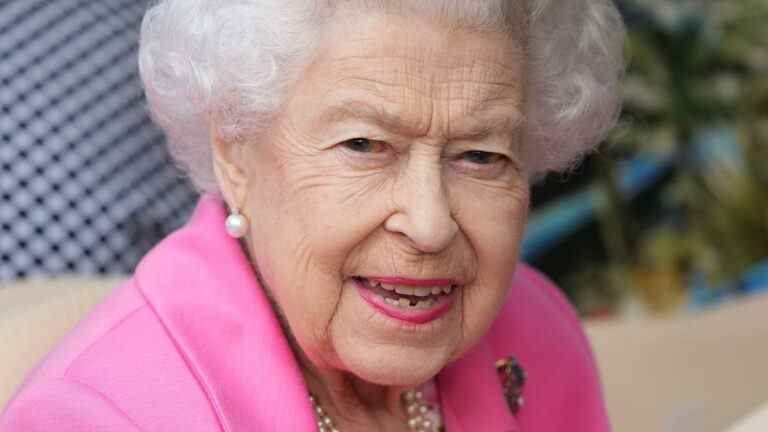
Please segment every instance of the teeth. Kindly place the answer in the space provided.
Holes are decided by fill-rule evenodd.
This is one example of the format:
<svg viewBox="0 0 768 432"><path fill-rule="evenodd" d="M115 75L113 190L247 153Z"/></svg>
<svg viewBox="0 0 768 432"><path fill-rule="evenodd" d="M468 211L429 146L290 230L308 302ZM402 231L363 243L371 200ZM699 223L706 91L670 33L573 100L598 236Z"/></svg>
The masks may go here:
<svg viewBox="0 0 768 432"><path fill-rule="evenodd" d="M397 307L403 308L407 308L426 309L432 307L436 303L436 299L429 298L419 301L414 304L411 303L411 300L404 298L396 299L380 296L382 295L377 295L378 298L388 304Z"/></svg>
<svg viewBox="0 0 768 432"><path fill-rule="evenodd" d="M432 290L428 287L420 287L415 289L415 295L421 297L425 297L430 295Z"/></svg>
<svg viewBox="0 0 768 432"><path fill-rule="evenodd" d="M370 286L373 288L382 288L388 291L403 295L421 297L427 297L431 295L451 294L453 290L453 286L433 286L419 287L403 285L383 283L369 279ZM398 302L405 304L410 300L404 300L393 300L394 302Z"/></svg>
<svg viewBox="0 0 768 432"><path fill-rule="evenodd" d="M415 288L401 285L396 285L395 288L395 292L399 294L406 295L416 295L415 293L416 289Z"/></svg>
<svg viewBox="0 0 768 432"><path fill-rule="evenodd" d="M435 301L432 299L427 299L425 300L419 301L416 306L417 308L424 309L428 308L434 305Z"/></svg>
<svg viewBox="0 0 768 432"><path fill-rule="evenodd" d="M443 293L449 294L452 290L452 286L442 287L437 286L431 287L418 287L388 284L383 283L379 285L386 290L396 292L397 294L424 297L431 295L437 295Z"/></svg>

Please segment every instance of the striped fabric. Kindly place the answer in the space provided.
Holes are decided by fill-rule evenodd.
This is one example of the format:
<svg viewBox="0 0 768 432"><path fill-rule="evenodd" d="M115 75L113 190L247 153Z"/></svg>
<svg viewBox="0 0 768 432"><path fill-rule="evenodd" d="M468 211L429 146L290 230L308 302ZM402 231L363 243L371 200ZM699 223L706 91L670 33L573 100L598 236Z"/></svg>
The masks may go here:
<svg viewBox="0 0 768 432"><path fill-rule="evenodd" d="M140 21L147 4L144 0L0 0L0 283L29 276L68 273L129 273L147 250L166 234L185 222L196 200L196 194L169 159L161 132L148 119L137 67L137 44Z"/></svg>

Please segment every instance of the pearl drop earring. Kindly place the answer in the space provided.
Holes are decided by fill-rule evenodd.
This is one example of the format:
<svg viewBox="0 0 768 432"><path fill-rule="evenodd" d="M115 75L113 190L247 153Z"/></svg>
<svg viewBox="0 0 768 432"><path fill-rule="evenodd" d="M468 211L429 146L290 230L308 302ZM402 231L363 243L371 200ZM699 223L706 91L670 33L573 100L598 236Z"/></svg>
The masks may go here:
<svg viewBox="0 0 768 432"><path fill-rule="evenodd" d="M227 217L225 221L225 227L227 234L234 238L239 238L243 237L246 233L248 229L248 222L244 215L240 214L237 209L233 209Z"/></svg>

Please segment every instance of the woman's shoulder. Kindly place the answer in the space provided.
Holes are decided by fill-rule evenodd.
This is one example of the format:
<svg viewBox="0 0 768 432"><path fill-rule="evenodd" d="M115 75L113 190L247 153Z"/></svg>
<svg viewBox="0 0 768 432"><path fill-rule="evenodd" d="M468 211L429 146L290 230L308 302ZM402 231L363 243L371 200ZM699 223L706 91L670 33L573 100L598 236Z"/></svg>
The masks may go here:
<svg viewBox="0 0 768 432"><path fill-rule="evenodd" d="M203 425L207 403L188 367L164 329L162 323L137 288L135 280L131 278L113 292L100 304L47 355L9 402L0 418L0 429L34 431L47 429L23 428L13 429L11 425L32 425L71 420L94 426L118 413L116 417L142 427L179 424L168 417L167 412L182 412L191 407L198 407L197 420ZM98 400L100 403L89 404L90 413L69 412L73 405L63 400ZM133 430L129 429L102 429L97 430Z"/></svg>
<svg viewBox="0 0 768 432"><path fill-rule="evenodd" d="M81 319L79 323L62 338L57 344L41 361L33 373L28 377L28 381L38 377L44 377L61 376L76 364L83 355L109 337L111 332L124 326L130 326L132 323L130 318L146 307L146 303L140 294L135 288L133 278L125 281L114 289L85 316ZM52 320L50 325L59 325L56 320Z"/></svg>
<svg viewBox="0 0 768 432"><path fill-rule="evenodd" d="M583 330L579 316L556 285L539 271L525 264L520 264L506 301L488 333L488 338L494 355L498 358L513 356L518 360L528 376L523 393L525 404L523 420L535 430L609 430L596 363L588 340ZM551 412L558 412L559 416L551 416Z"/></svg>
<svg viewBox="0 0 768 432"><path fill-rule="evenodd" d="M580 358L591 365L594 361L589 343L583 330L580 318L563 293L548 277L529 265L520 262L517 268L513 283L505 302L491 328L489 335L492 345L501 349L513 349L526 353L528 357L533 357L540 361L539 357L551 358L555 353L562 360L563 356Z"/></svg>
<svg viewBox="0 0 768 432"><path fill-rule="evenodd" d="M504 312L502 316L508 316L513 313L518 316L523 315L526 322L533 324L538 323L542 324L547 323L551 326L557 323L570 331L581 330L581 321L578 314L565 295L553 281L537 269L525 263L520 263L517 267L513 283L508 296L502 310Z"/></svg>

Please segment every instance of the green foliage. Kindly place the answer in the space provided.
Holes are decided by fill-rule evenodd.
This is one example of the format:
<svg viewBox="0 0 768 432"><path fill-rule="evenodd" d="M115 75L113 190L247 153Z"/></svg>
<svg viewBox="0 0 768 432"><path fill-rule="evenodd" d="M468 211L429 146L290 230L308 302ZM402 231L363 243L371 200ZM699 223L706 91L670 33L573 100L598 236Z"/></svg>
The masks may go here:
<svg viewBox="0 0 768 432"><path fill-rule="evenodd" d="M665 281L678 281L681 286L692 273L703 274L713 284L734 279L752 264L768 255L768 25L768 2L763 0L669 1L636 0L627 3L639 18L630 28L627 45L629 61L625 84L625 109L619 126L610 138L604 153L617 160L639 153L670 154L677 163L673 178L664 191L664 207L657 210L661 218L675 221L640 231L632 228L633 217L619 194L607 193L607 207L601 214L603 239L614 261L604 276L592 276L592 280L613 280L620 284L634 279L638 291L654 309L668 309L664 303L675 302L678 296L661 294L650 284L662 274ZM717 131L735 131L732 137L705 152L696 144L701 137ZM606 164L599 179L607 191L616 191L616 176ZM671 286L670 291L685 288Z"/></svg>

